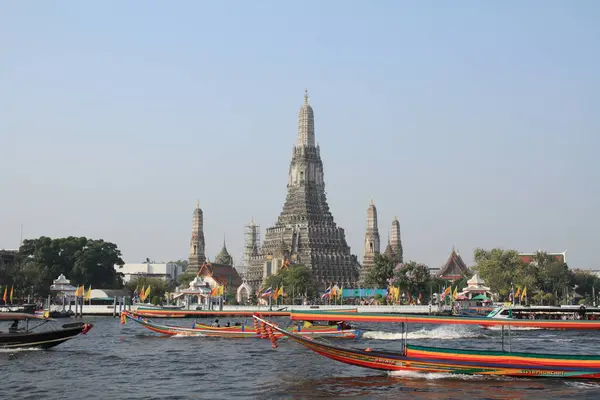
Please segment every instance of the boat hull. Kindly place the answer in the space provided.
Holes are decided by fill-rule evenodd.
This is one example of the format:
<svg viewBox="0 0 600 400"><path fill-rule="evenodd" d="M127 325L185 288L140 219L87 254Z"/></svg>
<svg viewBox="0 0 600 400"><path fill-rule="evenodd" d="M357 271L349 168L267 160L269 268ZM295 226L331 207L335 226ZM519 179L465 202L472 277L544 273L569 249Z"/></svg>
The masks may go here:
<svg viewBox="0 0 600 400"><path fill-rule="evenodd" d="M525 353L515 353L495 351L463 350L416 346L407 346L405 352L385 352L341 347L327 344L284 331L267 321L259 320L269 325L273 329L321 355L343 363L371 369L387 371L407 371L425 373L443 373L469 375L487 375L525 377L538 377L592 379L600 379L600 356L583 356Z"/></svg>
<svg viewBox="0 0 600 400"><path fill-rule="evenodd" d="M195 323L192 328L188 328L157 324L138 315L124 311L121 316L121 320L124 324L126 318L138 323L148 329L152 331L166 335L214 337L225 338L262 338L261 333L257 332L253 327L242 326L224 327L212 327L205 325ZM311 328L293 328L297 334L305 336L320 336L332 338L359 339L362 335L362 330L352 329L340 330L335 327L315 327ZM275 336L279 338L284 336L280 333L275 333Z"/></svg>
<svg viewBox="0 0 600 400"><path fill-rule="evenodd" d="M80 334L88 331L94 325L90 324L79 323L75 324L67 324L65 328L58 330L39 332L0 334L0 348L36 348L47 349L58 345Z"/></svg>

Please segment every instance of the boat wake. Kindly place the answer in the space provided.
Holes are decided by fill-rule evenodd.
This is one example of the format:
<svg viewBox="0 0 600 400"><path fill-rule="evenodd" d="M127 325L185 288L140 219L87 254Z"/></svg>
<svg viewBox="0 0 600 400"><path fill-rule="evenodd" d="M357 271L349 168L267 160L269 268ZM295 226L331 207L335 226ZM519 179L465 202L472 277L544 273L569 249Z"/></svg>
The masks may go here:
<svg viewBox="0 0 600 400"><path fill-rule="evenodd" d="M423 328L417 331L408 333L408 339L440 339L444 340L470 338L487 338L487 336L477 331L473 331L465 327L458 327L446 325L429 330ZM368 331L363 334L363 339L388 340L402 340L402 333L398 332L372 331Z"/></svg>
<svg viewBox="0 0 600 400"><path fill-rule="evenodd" d="M388 374L390 377L401 378L417 379L434 380L449 379L468 380L483 380L488 378L480 375L470 375L458 374L444 373L426 372L404 371L389 371Z"/></svg>
<svg viewBox="0 0 600 400"><path fill-rule="evenodd" d="M30 351L39 351L44 349L38 348L0 348L0 353L9 353Z"/></svg>

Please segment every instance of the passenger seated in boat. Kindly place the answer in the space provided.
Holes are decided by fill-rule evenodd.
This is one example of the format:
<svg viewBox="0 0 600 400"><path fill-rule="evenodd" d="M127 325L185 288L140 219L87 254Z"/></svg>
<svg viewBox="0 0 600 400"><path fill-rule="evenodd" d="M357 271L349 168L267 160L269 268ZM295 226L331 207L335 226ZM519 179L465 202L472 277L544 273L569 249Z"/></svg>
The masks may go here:
<svg viewBox="0 0 600 400"><path fill-rule="evenodd" d="M231 325L229 321L228 321L225 326L228 327L232 326Z"/></svg>
<svg viewBox="0 0 600 400"><path fill-rule="evenodd" d="M241 323L239 322L235 322L234 326L241 326Z"/></svg>
<svg viewBox="0 0 600 400"><path fill-rule="evenodd" d="M339 330L344 330L351 329L351 326L347 324L343 321L341 321L337 323L337 325Z"/></svg>
<svg viewBox="0 0 600 400"><path fill-rule="evenodd" d="M214 327L220 327L218 318L212 325Z"/></svg>
<svg viewBox="0 0 600 400"><path fill-rule="evenodd" d="M9 328L9 333L17 333L18 331L18 320L14 320L10 327Z"/></svg>

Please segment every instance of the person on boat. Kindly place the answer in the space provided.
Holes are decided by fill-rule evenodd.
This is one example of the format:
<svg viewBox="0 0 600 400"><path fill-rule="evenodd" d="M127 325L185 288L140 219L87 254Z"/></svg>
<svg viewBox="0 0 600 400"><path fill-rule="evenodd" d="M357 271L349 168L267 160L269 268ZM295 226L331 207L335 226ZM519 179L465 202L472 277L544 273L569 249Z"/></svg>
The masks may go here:
<svg viewBox="0 0 600 400"><path fill-rule="evenodd" d="M211 325L214 327L220 327L219 322L219 321L217 318L214 323Z"/></svg>
<svg viewBox="0 0 600 400"><path fill-rule="evenodd" d="M229 321L228 321L225 326L228 327L232 326L231 325Z"/></svg>
<svg viewBox="0 0 600 400"><path fill-rule="evenodd" d="M241 326L241 323L239 322L235 322L234 326Z"/></svg>
<svg viewBox="0 0 600 400"><path fill-rule="evenodd" d="M310 321L304 321L303 327L305 328L309 328L313 326L313 323Z"/></svg>
<svg viewBox="0 0 600 400"><path fill-rule="evenodd" d="M9 328L9 333L17 333L18 331L18 320L14 320L10 327Z"/></svg>

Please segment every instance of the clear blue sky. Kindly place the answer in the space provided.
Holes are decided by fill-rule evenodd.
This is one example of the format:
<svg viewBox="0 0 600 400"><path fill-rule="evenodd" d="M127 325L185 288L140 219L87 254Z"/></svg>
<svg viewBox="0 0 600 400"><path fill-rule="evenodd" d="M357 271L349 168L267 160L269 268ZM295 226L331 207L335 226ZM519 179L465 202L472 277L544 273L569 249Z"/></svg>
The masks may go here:
<svg viewBox="0 0 600 400"><path fill-rule="evenodd" d="M433 1L304 1L300 3L276 1L134 1L70 2L60 1L2 2L0 13L0 248L17 248L22 223L25 237L82 235L116 242L129 262L187 258L193 209L198 198L204 211L207 254L214 259L226 234L229 250L240 261L243 243L243 227L253 217L263 230L275 222L285 199L287 173L297 130L297 113L307 87L315 113L317 139L321 146L329 203L337 223L345 229L352 251L362 259L366 212L371 197L378 208L383 248L394 216L400 219L406 258L441 266L454 245L470 265L474 247L558 251L566 250L571 268L599 268L600 148L600 3L596 1L437 2Z"/></svg>

